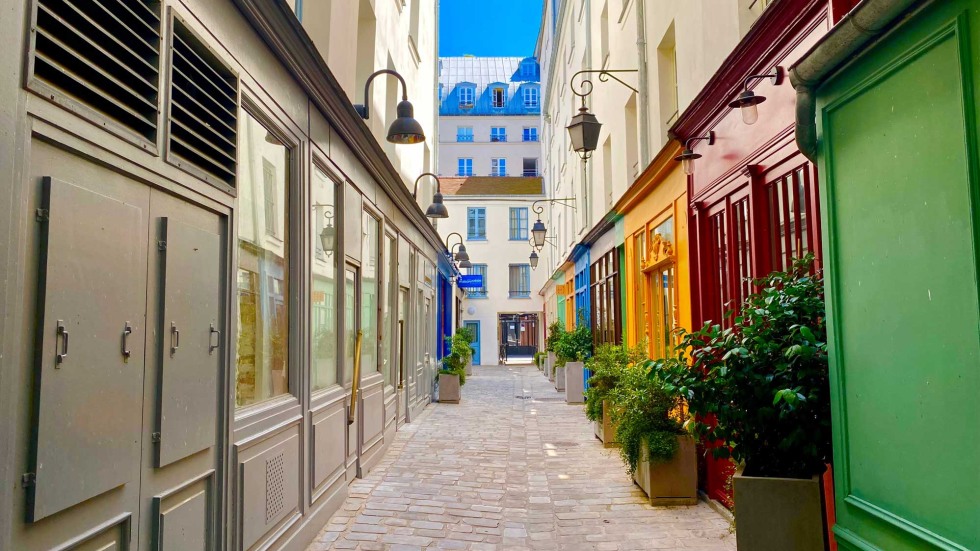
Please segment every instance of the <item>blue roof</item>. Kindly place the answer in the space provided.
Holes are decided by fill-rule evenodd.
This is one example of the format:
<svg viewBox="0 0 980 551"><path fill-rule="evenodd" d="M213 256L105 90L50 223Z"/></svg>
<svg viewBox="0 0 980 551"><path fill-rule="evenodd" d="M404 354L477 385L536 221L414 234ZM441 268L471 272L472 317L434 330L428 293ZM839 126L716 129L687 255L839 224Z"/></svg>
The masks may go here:
<svg viewBox="0 0 980 551"><path fill-rule="evenodd" d="M439 60L440 116L481 115L540 115L540 67L535 57L465 57L444 57ZM492 107L491 90L499 87L505 88L507 93L503 107ZM459 90L464 87L472 88L474 101L472 106L461 105L459 99ZM533 88L538 90L536 107L524 105L524 88Z"/></svg>

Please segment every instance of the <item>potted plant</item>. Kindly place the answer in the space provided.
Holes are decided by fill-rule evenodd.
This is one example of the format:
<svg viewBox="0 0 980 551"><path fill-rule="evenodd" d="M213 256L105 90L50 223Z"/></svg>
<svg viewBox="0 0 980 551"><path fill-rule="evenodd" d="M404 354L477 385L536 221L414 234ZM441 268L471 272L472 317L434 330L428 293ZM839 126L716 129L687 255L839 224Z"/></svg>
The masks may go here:
<svg viewBox="0 0 980 551"><path fill-rule="evenodd" d="M612 422L609 400L609 394L618 382L623 370L629 366L638 364L645 359L644 346L630 347L623 345L604 344L597 347L594 355L586 361L586 366L591 373L585 393L586 406L585 411L587 418L594 423L594 431L597 438L607 447L612 447L616 444L615 437L615 426Z"/></svg>
<svg viewBox="0 0 980 551"><path fill-rule="evenodd" d="M620 373L615 385L607 394L607 400L611 405L611 419L615 426L615 440L619 445L620 455L627 468L627 472L648 496L653 506L693 505L697 503L697 462L695 441L687 431L683 418L683 400L677 392L669 391L664 381L655 376L650 376L654 363L647 360L639 363L628 364Z"/></svg>
<svg viewBox="0 0 980 551"><path fill-rule="evenodd" d="M550 381L554 382L557 359L555 352L555 347L562 334L565 332L563 326L560 322L556 321L549 326L548 333L546 340L546 353L545 374Z"/></svg>
<svg viewBox="0 0 980 551"><path fill-rule="evenodd" d="M590 329L582 320L573 330L560 332L554 346L557 359L557 367L555 384L558 391L566 393L566 403L584 403L584 360L591 356L593 343Z"/></svg>
<svg viewBox="0 0 980 551"><path fill-rule="evenodd" d="M676 361L664 363L651 375L662 380L684 397L694 418L693 430L706 441L724 443L712 452L719 457L730 457L740 467L733 480L738 547L751 550L822 551L825 547L820 477L832 456L826 324L822 276L813 272L813 256L807 256L787 272L775 272L755 283L759 291L747 297L729 329L707 324L695 333L683 334Z"/></svg>
<svg viewBox="0 0 980 551"><path fill-rule="evenodd" d="M472 356L470 345L472 338L472 332L466 328L459 328L453 336L445 337L450 347L450 352L442 360L442 368L439 373L438 379L439 389L439 402L458 404L461 398L461 386L465 384L466 378L466 367Z"/></svg>

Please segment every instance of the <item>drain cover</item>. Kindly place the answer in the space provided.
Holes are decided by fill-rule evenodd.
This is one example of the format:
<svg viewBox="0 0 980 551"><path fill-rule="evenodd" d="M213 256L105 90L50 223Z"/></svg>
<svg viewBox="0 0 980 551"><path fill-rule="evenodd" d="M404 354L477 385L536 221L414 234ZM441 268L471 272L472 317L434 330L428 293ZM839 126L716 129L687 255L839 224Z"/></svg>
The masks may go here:
<svg viewBox="0 0 980 551"><path fill-rule="evenodd" d="M533 397L529 395L515 395L515 398L518 399L528 400L529 399L533 399Z"/></svg>
<svg viewBox="0 0 980 551"><path fill-rule="evenodd" d="M555 448L568 448L575 447L579 446L579 443L566 441L559 441L555 442L547 443L546 446L551 446Z"/></svg>

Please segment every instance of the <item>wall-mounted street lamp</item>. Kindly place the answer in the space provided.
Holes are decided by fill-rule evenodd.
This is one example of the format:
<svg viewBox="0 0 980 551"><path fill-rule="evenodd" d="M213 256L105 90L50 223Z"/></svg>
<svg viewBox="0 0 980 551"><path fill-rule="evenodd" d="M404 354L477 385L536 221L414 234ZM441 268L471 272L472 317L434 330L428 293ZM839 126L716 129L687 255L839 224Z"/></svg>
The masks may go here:
<svg viewBox="0 0 980 551"><path fill-rule="evenodd" d="M396 107L396 119L392 123L388 131L387 140L392 143L399 144L414 144L423 142L425 138L422 126L414 117L414 109L407 97L407 88L404 78L394 70L382 69L372 74L366 81L364 94L365 104L355 104L354 108L363 119L367 120L369 116L369 108L370 100L369 91L372 81L381 74L387 74L396 77L401 84L403 93L402 101Z"/></svg>
<svg viewBox="0 0 980 551"><path fill-rule="evenodd" d="M539 256L533 248L529 257L529 263L532 270L536 269L539 261Z"/></svg>
<svg viewBox="0 0 980 551"><path fill-rule="evenodd" d="M747 76L744 80L743 85L743 92L734 100L727 105L732 108L740 108L744 124L750 125L754 124L759 118L757 105L767 100L765 96L757 95L748 88L750 83L755 80L772 79L774 85L778 86L783 82L785 71L781 66L776 66L771 73Z"/></svg>
<svg viewBox="0 0 980 551"><path fill-rule="evenodd" d="M326 220L326 224L320 233L319 237L322 249L328 254L332 254L336 241L336 229L333 224L334 213L332 205L324 204L313 204L313 209L323 208L323 214Z"/></svg>
<svg viewBox="0 0 980 551"><path fill-rule="evenodd" d="M673 159L680 162L686 175L693 175L695 168L695 160L703 156L692 151L693 145L698 141L704 140L709 145L713 145L715 140L715 135L714 131L709 131L707 135L699 137L691 138L685 141L685 147L681 154Z"/></svg>
<svg viewBox="0 0 980 551"><path fill-rule="evenodd" d="M472 267L469 256L464 244L462 236L457 232L453 232L446 236L445 242L448 253L449 259L453 263L458 262L458 268L468 268ZM449 242L451 237L454 235L459 238L459 242L450 246ZM454 253L456 247L460 248Z"/></svg>
<svg viewBox="0 0 980 551"><path fill-rule="evenodd" d="M585 98L592 93L594 86L591 80L583 79L576 91L575 78L583 74L598 73L599 82L607 82L610 78L616 81L637 93L639 91L617 77L612 73L634 73L638 70L585 70L575 73L570 80L569 85L572 92L581 98L581 106L577 115L573 116L571 123L567 128L574 149L584 161L588 160L597 147L600 133L601 126L594 114L590 113L585 103Z"/></svg>
<svg viewBox="0 0 980 551"><path fill-rule="evenodd" d="M424 215L430 218L449 218L448 210L443 201L443 197L441 193L441 186L440 181L437 175L430 172L425 172L415 180L413 192L413 198L417 198L417 194L419 182L423 177L428 176L435 178L436 182L436 192L433 197L433 201L427 209Z"/></svg>
<svg viewBox="0 0 980 551"><path fill-rule="evenodd" d="M531 228L531 235L529 239L529 243L532 247L531 253L529 257L529 262L532 269L537 267L539 259L537 252L542 250L546 242L555 243L553 238L547 238L547 229L540 216L545 209L537 203L544 203L559 204L568 208L577 209L574 205L565 201L575 202L575 198L556 198L554 199L547 199L537 200L532 203L532 209L538 216L536 221Z"/></svg>

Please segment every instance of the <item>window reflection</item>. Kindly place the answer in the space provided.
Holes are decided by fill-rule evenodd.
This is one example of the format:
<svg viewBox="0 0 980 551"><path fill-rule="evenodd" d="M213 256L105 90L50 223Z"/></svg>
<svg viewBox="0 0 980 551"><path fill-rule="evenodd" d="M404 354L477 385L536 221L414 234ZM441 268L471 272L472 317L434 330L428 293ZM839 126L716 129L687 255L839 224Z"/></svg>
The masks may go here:
<svg viewBox="0 0 980 551"><path fill-rule="evenodd" d="M337 384L338 367L337 362L337 276L335 191L337 186L322 170L313 167L311 196L312 202L311 246L313 254L311 263L312 277L311 306L312 360L311 371L313 392Z"/></svg>
<svg viewBox="0 0 980 551"><path fill-rule="evenodd" d="M378 371L378 319L379 297L379 268L380 238L379 233L380 221L366 212L363 216L362 272L361 321L363 333L362 344L361 367L363 373L371 373Z"/></svg>
<svg viewBox="0 0 980 551"><path fill-rule="evenodd" d="M288 292L288 190L290 151L250 114L244 111L241 118L238 241L238 338L236 352L236 405L244 407L288 392L288 353L289 331Z"/></svg>

